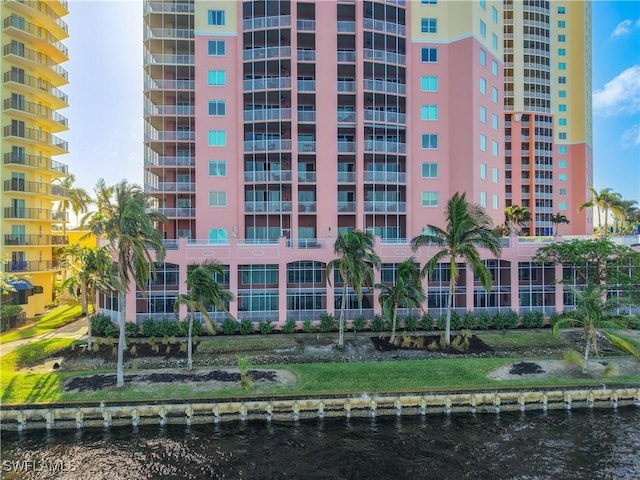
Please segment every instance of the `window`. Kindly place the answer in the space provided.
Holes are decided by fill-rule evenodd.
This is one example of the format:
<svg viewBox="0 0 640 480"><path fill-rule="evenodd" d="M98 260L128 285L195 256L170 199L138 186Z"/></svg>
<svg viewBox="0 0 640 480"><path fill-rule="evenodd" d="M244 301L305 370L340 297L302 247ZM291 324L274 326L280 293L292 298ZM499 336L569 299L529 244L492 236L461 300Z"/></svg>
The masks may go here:
<svg viewBox="0 0 640 480"><path fill-rule="evenodd" d="M425 149L437 149L438 147L438 135L436 134L423 134L422 137L422 148Z"/></svg>
<svg viewBox="0 0 640 480"><path fill-rule="evenodd" d="M559 210L564 211L568 210L567 209L567 202L559 202Z"/></svg>
<svg viewBox="0 0 640 480"><path fill-rule="evenodd" d="M487 149L487 138L486 136L481 134L480 137L480 148L482 151L486 151ZM486 174L485 175L486 177Z"/></svg>
<svg viewBox="0 0 640 480"><path fill-rule="evenodd" d="M567 124L567 119L565 118L559 118L558 122L559 126L566 126Z"/></svg>
<svg viewBox="0 0 640 480"><path fill-rule="evenodd" d="M486 179L487 177L487 165L484 163L480 163L480 178L482 179Z"/></svg>
<svg viewBox="0 0 640 480"><path fill-rule="evenodd" d="M494 167L492 170L492 180L494 183L498 183L499 179L499 169Z"/></svg>
<svg viewBox="0 0 640 480"><path fill-rule="evenodd" d="M227 191L209 191L209 206L214 207L227 207Z"/></svg>
<svg viewBox="0 0 640 480"><path fill-rule="evenodd" d="M421 21L421 32L424 33L437 33L437 19L433 18L422 18Z"/></svg>
<svg viewBox="0 0 640 480"><path fill-rule="evenodd" d="M487 193L485 192L480 192L480 206L486 208L487 204Z"/></svg>
<svg viewBox="0 0 640 480"><path fill-rule="evenodd" d="M558 176L558 180L561 182L566 182L568 177L567 178L567 174L559 174Z"/></svg>
<svg viewBox="0 0 640 480"><path fill-rule="evenodd" d="M225 26L225 10L208 10L208 25L215 26Z"/></svg>
<svg viewBox="0 0 640 480"><path fill-rule="evenodd" d="M492 19L494 23L498 23L498 12L496 8L492 6Z"/></svg>
<svg viewBox="0 0 640 480"><path fill-rule="evenodd" d="M215 56L225 56L225 42L222 40L208 40L208 55Z"/></svg>
<svg viewBox="0 0 640 480"><path fill-rule="evenodd" d="M486 9L486 1L484 0L479 0L480 5L483 10Z"/></svg>
<svg viewBox="0 0 640 480"><path fill-rule="evenodd" d="M498 90L496 87L492 87L492 101L497 104L498 102L499 95L498 94Z"/></svg>
<svg viewBox="0 0 640 480"><path fill-rule="evenodd" d="M226 85L226 71L222 70L209 70L207 80L208 78L208 86L222 86Z"/></svg>
<svg viewBox="0 0 640 480"><path fill-rule="evenodd" d="M567 152L567 147L565 146L559 146L558 152L561 154L566 154Z"/></svg>
<svg viewBox="0 0 640 480"><path fill-rule="evenodd" d="M438 205L438 192L422 192L422 206L425 207L437 207Z"/></svg>
<svg viewBox="0 0 640 480"><path fill-rule="evenodd" d="M209 176L222 177L227 177L227 162L222 160L211 160L208 164L208 172Z"/></svg>
<svg viewBox="0 0 640 480"><path fill-rule="evenodd" d="M497 157L499 154L499 145L497 141L492 141L492 154Z"/></svg>
<svg viewBox="0 0 640 480"><path fill-rule="evenodd" d="M559 135L559 139L562 140L566 140L567 138L567 133L565 132L560 132Z"/></svg>
<svg viewBox="0 0 640 480"><path fill-rule="evenodd" d="M482 94L486 94L486 81L484 78L480 77L479 81L480 89L480 93Z"/></svg>
<svg viewBox="0 0 640 480"><path fill-rule="evenodd" d="M566 40L566 36L564 34L560 34L556 37L558 38L558 42L565 42Z"/></svg>
<svg viewBox="0 0 640 480"><path fill-rule="evenodd" d="M222 146L226 146L226 131L222 130L210 130L208 133L208 145L218 147Z"/></svg>
<svg viewBox="0 0 640 480"><path fill-rule="evenodd" d="M482 123L486 123L487 112L485 107L484 106L480 106L480 120Z"/></svg>
<svg viewBox="0 0 640 480"><path fill-rule="evenodd" d="M498 38L496 34L494 32L492 35L492 46L496 51L498 48Z"/></svg>
<svg viewBox="0 0 640 480"><path fill-rule="evenodd" d="M486 66L486 51L482 49L480 49L480 53L479 56L481 65Z"/></svg>
<svg viewBox="0 0 640 480"><path fill-rule="evenodd" d="M563 20L559 20L558 23L558 28L565 28L566 26L566 22Z"/></svg>
<svg viewBox="0 0 640 480"><path fill-rule="evenodd" d="M437 48L433 47L425 47L421 49L421 60L422 62L433 63L437 62L437 55L438 51Z"/></svg>
<svg viewBox="0 0 640 480"><path fill-rule="evenodd" d="M558 67L559 70L566 70L566 63L564 62L559 62Z"/></svg>
<svg viewBox="0 0 640 480"><path fill-rule="evenodd" d="M226 116L226 102L223 100L213 100L208 102L208 114L211 116Z"/></svg>
<svg viewBox="0 0 640 480"><path fill-rule="evenodd" d="M227 244L228 242L226 229L209 229L209 244Z"/></svg>
<svg viewBox="0 0 640 480"><path fill-rule="evenodd" d="M558 95L561 98L566 98L567 92L566 90L559 90Z"/></svg>
<svg viewBox="0 0 640 480"><path fill-rule="evenodd" d="M566 10L564 6L558 6L557 11L558 14L565 14L566 12Z"/></svg>
<svg viewBox="0 0 640 480"><path fill-rule="evenodd" d="M438 118L438 106L436 105L422 105L421 110L421 119L427 121L437 120Z"/></svg>
<svg viewBox="0 0 640 480"><path fill-rule="evenodd" d="M422 178L438 178L438 163L434 162L424 162L421 166Z"/></svg>
<svg viewBox="0 0 640 480"><path fill-rule="evenodd" d="M492 207L494 210L498 210L499 208L499 197L497 194L493 194L492 197Z"/></svg>
<svg viewBox="0 0 640 480"><path fill-rule="evenodd" d="M421 0L421 2L422 4L433 5L437 4L437 0Z"/></svg>
<svg viewBox="0 0 640 480"><path fill-rule="evenodd" d="M565 188L560 188L559 191L559 195L562 196L566 196L567 194L567 189Z"/></svg>
<svg viewBox="0 0 640 480"><path fill-rule="evenodd" d="M492 62L492 73L494 76L498 76L498 64L494 59Z"/></svg>
<svg viewBox="0 0 640 480"><path fill-rule="evenodd" d="M558 49L558 55L561 56L566 56L566 49L562 48L560 49Z"/></svg>
<svg viewBox="0 0 640 480"><path fill-rule="evenodd" d="M492 114L492 128L496 130L498 130L499 126L499 119L498 115L494 114Z"/></svg>
<svg viewBox="0 0 640 480"><path fill-rule="evenodd" d="M567 110L567 105L565 104L559 104L558 108L559 112L566 112Z"/></svg>
<svg viewBox="0 0 640 480"><path fill-rule="evenodd" d="M558 164L559 168L567 168L567 161L565 160L559 160Z"/></svg>
<svg viewBox="0 0 640 480"><path fill-rule="evenodd" d="M432 92L438 90L438 77L436 76L422 76L421 79L421 90L424 91L428 91Z"/></svg>
<svg viewBox="0 0 640 480"><path fill-rule="evenodd" d="M486 26L485 22L481 21L480 22L480 35L484 38L486 38Z"/></svg>
<svg viewBox="0 0 640 480"><path fill-rule="evenodd" d="M561 84L566 84L566 78L565 76L561 76L559 77L558 78L558 83Z"/></svg>

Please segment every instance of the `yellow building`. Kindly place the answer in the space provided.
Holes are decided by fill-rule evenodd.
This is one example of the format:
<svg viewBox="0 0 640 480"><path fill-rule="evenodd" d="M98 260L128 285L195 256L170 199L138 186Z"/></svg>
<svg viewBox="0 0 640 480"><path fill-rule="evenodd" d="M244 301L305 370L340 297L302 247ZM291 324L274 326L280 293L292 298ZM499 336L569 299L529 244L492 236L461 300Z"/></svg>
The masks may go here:
<svg viewBox="0 0 640 480"><path fill-rule="evenodd" d="M0 114L2 128L0 182L2 186L1 200L0 234L3 270L23 279L14 283L18 291L9 298L2 301L21 305L28 316L38 315L53 298L54 279L60 265L53 257L54 248L66 245L68 240L57 227L66 220L66 212L58 212L53 203L65 197L66 191L54 182L68 174L67 166L54 160L55 155L68 153L67 142L56 135L68 129L67 119L56 111L68 106L67 95L59 88L68 83L68 73L60 65L68 60L67 48L60 42L68 37L68 28L63 19L68 13L66 0L4 0L0 6L0 14L3 22L0 38L2 49L2 80L0 88L3 105Z"/></svg>

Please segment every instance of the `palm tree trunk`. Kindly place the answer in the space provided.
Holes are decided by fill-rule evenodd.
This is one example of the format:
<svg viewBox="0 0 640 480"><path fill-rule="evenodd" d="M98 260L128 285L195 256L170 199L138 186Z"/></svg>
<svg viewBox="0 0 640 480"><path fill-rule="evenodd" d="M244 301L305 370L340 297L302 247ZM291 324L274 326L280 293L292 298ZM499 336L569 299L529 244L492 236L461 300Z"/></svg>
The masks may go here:
<svg viewBox="0 0 640 480"><path fill-rule="evenodd" d="M445 336L446 346L449 347L451 343L451 317L453 305L453 296L455 284L453 275L451 275L448 295L447 304L447 312L446 321Z"/></svg>
<svg viewBox="0 0 640 480"><path fill-rule="evenodd" d="M583 366L582 373L585 374L588 372L588 360L591 344L592 343L591 334L588 334L585 339L586 345L585 343L584 361Z"/></svg>
<svg viewBox="0 0 640 480"><path fill-rule="evenodd" d="M396 335L396 327L397 315L398 305L399 304L395 303L392 318L392 332L390 340L390 343L394 343Z"/></svg>
<svg viewBox="0 0 640 480"><path fill-rule="evenodd" d="M88 324L88 338L87 342L89 351L91 351L92 347L92 338L91 323L91 319L89 315L88 306L88 288L87 281L83 279L81 289L82 287L82 312L85 316Z"/></svg>
<svg viewBox="0 0 640 480"><path fill-rule="evenodd" d="M124 357L124 351L126 344L126 332L125 328L126 316L126 291L118 291L118 302L120 313L119 335L117 355L117 381L116 386L119 388L124 387L124 375L123 371Z"/></svg>
<svg viewBox="0 0 640 480"><path fill-rule="evenodd" d="M596 209L598 214L598 224L601 231L600 232L600 237L604 237L603 226L602 227L601 216L600 207L596 205Z"/></svg>
<svg viewBox="0 0 640 480"><path fill-rule="evenodd" d="M191 371L193 366L192 353L192 335L194 316L193 311L191 311L189 320L188 329L188 340L187 351L188 355L187 366L187 370Z"/></svg>
<svg viewBox="0 0 640 480"><path fill-rule="evenodd" d="M346 308L346 304L347 286L346 279L343 278L343 292L341 302L341 310L339 324L339 334L338 347L341 348L344 346L344 316Z"/></svg>

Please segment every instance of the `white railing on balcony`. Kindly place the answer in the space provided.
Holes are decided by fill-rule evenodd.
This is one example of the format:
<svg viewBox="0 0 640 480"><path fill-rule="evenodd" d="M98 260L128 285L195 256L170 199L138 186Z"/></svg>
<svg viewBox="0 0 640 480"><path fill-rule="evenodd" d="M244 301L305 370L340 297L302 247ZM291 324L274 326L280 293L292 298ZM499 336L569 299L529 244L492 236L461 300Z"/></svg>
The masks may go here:
<svg viewBox="0 0 640 480"><path fill-rule="evenodd" d="M149 115L195 115L195 107L188 105L155 105L151 104L145 108L144 114Z"/></svg>
<svg viewBox="0 0 640 480"><path fill-rule="evenodd" d="M292 177L292 173L291 170L273 170L271 171L246 171L244 174L244 180L247 182L269 182L271 181L276 182L287 181L291 181Z"/></svg>
<svg viewBox="0 0 640 480"><path fill-rule="evenodd" d="M365 140L364 150L367 151L381 152L394 153L406 153L406 144L404 143L387 141L383 141Z"/></svg>
<svg viewBox="0 0 640 480"><path fill-rule="evenodd" d="M245 212L254 212L258 213L261 212L292 212L292 201L245 201Z"/></svg>
<svg viewBox="0 0 640 480"><path fill-rule="evenodd" d="M369 79L364 79L364 89L367 90L377 91L386 93L405 94L406 92L406 84L402 83L394 82L390 81Z"/></svg>
<svg viewBox="0 0 640 480"><path fill-rule="evenodd" d="M291 77L272 77L270 78L263 78L251 79L243 80L243 90L247 91L248 90L276 89L287 88L291 87Z"/></svg>
<svg viewBox="0 0 640 480"><path fill-rule="evenodd" d="M337 181L340 183L354 183L356 180L356 173L352 172L338 171L337 174Z"/></svg>
<svg viewBox="0 0 640 480"><path fill-rule="evenodd" d="M340 152L347 152L351 153L356 151L356 142L344 141L338 141L337 144L337 151Z"/></svg>
<svg viewBox="0 0 640 480"><path fill-rule="evenodd" d="M266 151L291 150L291 140L289 139L280 140L274 139L269 140L262 140L244 141L244 152Z"/></svg>
<svg viewBox="0 0 640 480"><path fill-rule="evenodd" d="M354 202L350 202L338 201L337 204L337 208L338 212L342 213L347 212L355 212L356 210L356 203Z"/></svg>
<svg viewBox="0 0 640 480"><path fill-rule="evenodd" d="M281 47L267 47L255 48L247 49L243 50L243 60L249 60L270 58L274 58L291 57L291 46L283 46Z"/></svg>
<svg viewBox="0 0 640 480"><path fill-rule="evenodd" d="M160 39L169 38L190 39L194 38L194 31L191 29L184 29L162 28L146 28L144 39L155 38Z"/></svg>
<svg viewBox="0 0 640 480"><path fill-rule="evenodd" d="M287 15L283 15L281 16L277 16L259 17L248 19L243 19L243 30L261 29L266 28L276 27L291 26L291 16Z"/></svg>
<svg viewBox="0 0 640 480"><path fill-rule="evenodd" d="M406 114L395 112L382 110L364 109L364 119L367 121L371 121L389 123L397 123L406 124Z"/></svg>
<svg viewBox="0 0 640 480"><path fill-rule="evenodd" d="M150 2L145 4L145 8L144 9L145 13L150 12L159 12L182 13L191 13L194 11L194 7L193 3L185 2Z"/></svg>
<svg viewBox="0 0 640 480"><path fill-rule="evenodd" d="M298 110L298 121L301 122L315 122L316 120L316 113L315 111L307 110Z"/></svg>
<svg viewBox="0 0 640 480"><path fill-rule="evenodd" d="M337 83L337 91L340 92L355 92L356 88L356 82L352 80L338 80Z"/></svg>
<svg viewBox="0 0 640 480"><path fill-rule="evenodd" d="M244 110L244 121L254 121L277 120L290 120L292 112L290 108L268 108L266 109L262 109Z"/></svg>
<svg viewBox="0 0 640 480"><path fill-rule="evenodd" d="M406 65L406 56L403 54L381 50L368 49L364 49L364 58L370 60L374 60L383 62L388 63L392 63L402 65Z"/></svg>
<svg viewBox="0 0 640 480"><path fill-rule="evenodd" d="M297 22L297 29L303 31L315 31L315 20L303 19L298 19Z"/></svg>
<svg viewBox="0 0 640 480"><path fill-rule="evenodd" d="M145 64L169 64L190 65L194 65L195 57L194 55L184 54L154 54L148 53L145 56Z"/></svg>
<svg viewBox="0 0 640 480"><path fill-rule="evenodd" d="M150 209L162 214L169 218L184 218L195 217L195 213L196 209L194 208L160 208L156 209Z"/></svg>
<svg viewBox="0 0 640 480"><path fill-rule="evenodd" d="M337 52L337 61L340 62L355 62L356 58L356 54L355 51L349 50L340 50L338 51Z"/></svg>
<svg viewBox="0 0 640 480"><path fill-rule="evenodd" d="M326 240L322 239L309 238L299 239L294 239L288 238L286 242L286 247L290 249L322 249L326 248L327 244Z"/></svg>
<svg viewBox="0 0 640 480"><path fill-rule="evenodd" d="M406 172L377 171L364 171L364 182L381 182L402 183L406 183Z"/></svg>
<svg viewBox="0 0 640 480"><path fill-rule="evenodd" d="M298 151L301 152L315 152L316 150L316 142L314 141L298 141Z"/></svg>
<svg viewBox="0 0 640 480"><path fill-rule="evenodd" d="M170 90L193 90L195 87L195 82L190 80L170 80L154 79L147 77L144 83L144 89L150 89L154 90L156 89L161 90L165 89Z"/></svg>
<svg viewBox="0 0 640 480"><path fill-rule="evenodd" d="M317 176L315 171L299 171L298 174L298 180L299 182L308 183L315 183L316 181Z"/></svg>
<svg viewBox="0 0 640 480"><path fill-rule="evenodd" d="M377 31L399 35L406 35L406 26L386 21L374 20L369 18L365 18L363 24L365 29L375 30Z"/></svg>
<svg viewBox="0 0 640 480"><path fill-rule="evenodd" d="M145 165L151 165L164 167L185 166L195 166L195 157L185 157L163 156L147 156L145 159Z"/></svg>
<svg viewBox="0 0 640 480"><path fill-rule="evenodd" d="M356 122L356 113L352 111L338 111L337 114L337 122L342 123L352 123Z"/></svg>
<svg viewBox="0 0 640 480"><path fill-rule="evenodd" d="M316 52L315 50L305 49L298 49L297 52L297 60L300 61L315 61L316 56Z"/></svg>
<svg viewBox="0 0 640 480"><path fill-rule="evenodd" d="M299 201L298 204L298 212L303 213L312 213L316 212L316 202L314 201Z"/></svg>
<svg viewBox="0 0 640 480"><path fill-rule="evenodd" d="M156 185L145 185L145 191L177 192L195 192L195 182L160 182Z"/></svg>
<svg viewBox="0 0 640 480"><path fill-rule="evenodd" d="M313 80L298 80L297 83L297 87L299 91L315 91L316 89L316 82Z"/></svg>
<svg viewBox="0 0 640 480"><path fill-rule="evenodd" d="M388 213L399 212L401 213L406 212L406 202L382 201L364 201L364 208L365 212L383 212Z"/></svg>
<svg viewBox="0 0 640 480"><path fill-rule="evenodd" d="M355 21L338 21L337 24L337 31L343 33L348 33L355 32Z"/></svg>
<svg viewBox="0 0 640 480"><path fill-rule="evenodd" d="M195 131L159 131L153 130L145 133L145 140L170 141L193 141L195 138Z"/></svg>

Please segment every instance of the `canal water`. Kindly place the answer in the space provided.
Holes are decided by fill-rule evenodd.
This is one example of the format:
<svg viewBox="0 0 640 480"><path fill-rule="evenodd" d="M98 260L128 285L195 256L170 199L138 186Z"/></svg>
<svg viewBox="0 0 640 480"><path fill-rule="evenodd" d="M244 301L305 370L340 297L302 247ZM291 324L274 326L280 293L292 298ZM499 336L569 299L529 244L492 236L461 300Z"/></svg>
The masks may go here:
<svg viewBox="0 0 640 480"><path fill-rule="evenodd" d="M621 479L640 479L640 407L626 407L615 410L529 411L520 413L464 414L341 419L335 418L304 420L297 422L238 421L187 427L175 425L56 431L3 432L1 478L6 479L83 479L87 480L196 479L478 479L562 480Z"/></svg>

